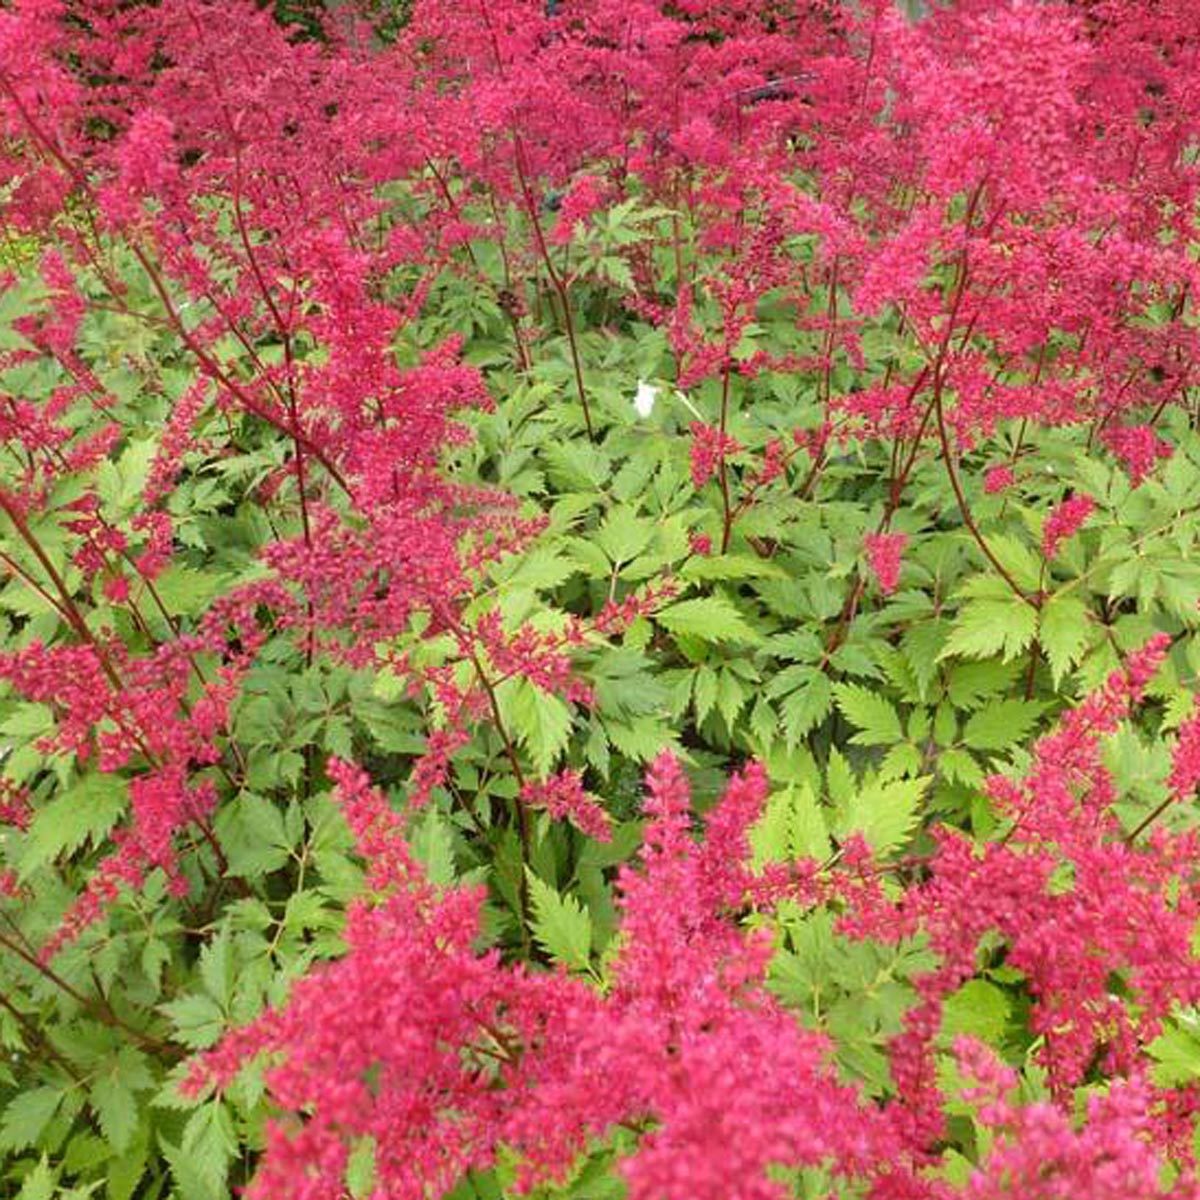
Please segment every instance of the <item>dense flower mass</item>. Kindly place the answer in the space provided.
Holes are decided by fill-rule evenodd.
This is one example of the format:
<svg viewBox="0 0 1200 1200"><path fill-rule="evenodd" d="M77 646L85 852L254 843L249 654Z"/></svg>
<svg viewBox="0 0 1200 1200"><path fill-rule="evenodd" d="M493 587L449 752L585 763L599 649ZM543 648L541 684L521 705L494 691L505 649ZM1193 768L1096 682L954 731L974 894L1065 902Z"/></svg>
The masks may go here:
<svg viewBox="0 0 1200 1200"><path fill-rule="evenodd" d="M9 0L0 17L0 1175L24 1196L423 1200L616 1197L638 1200L1199 1196L1200 993L1197 789L1200 785L1200 337L1196 218L1200 192L1200 49L1194 0L722 0Z"/></svg>
<svg viewBox="0 0 1200 1200"><path fill-rule="evenodd" d="M900 533L871 533L866 536L864 545L869 564L881 591L885 594L889 594L895 590L898 584L901 564L901 557L908 540L907 535Z"/></svg>

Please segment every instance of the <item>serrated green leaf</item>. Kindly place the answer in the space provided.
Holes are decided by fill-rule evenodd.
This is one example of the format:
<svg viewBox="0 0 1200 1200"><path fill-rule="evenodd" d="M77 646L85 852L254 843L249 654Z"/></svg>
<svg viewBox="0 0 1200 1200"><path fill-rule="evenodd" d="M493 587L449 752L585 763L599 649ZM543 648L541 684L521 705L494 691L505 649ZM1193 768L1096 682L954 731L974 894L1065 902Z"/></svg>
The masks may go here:
<svg viewBox="0 0 1200 1200"><path fill-rule="evenodd" d="M1016 664L1006 664L999 661L955 663L950 671L947 694L950 704L957 709L975 709L992 696L1001 696L1008 691L1018 671Z"/></svg>
<svg viewBox="0 0 1200 1200"><path fill-rule="evenodd" d="M971 715L963 728L962 737L967 746L976 750L1003 750L1022 743L1046 707L1041 703L1010 699L1003 699L991 702Z"/></svg>
<svg viewBox="0 0 1200 1200"><path fill-rule="evenodd" d="M613 564L633 561L647 546L654 536L655 526L651 521L637 516L632 507L623 505L612 509L607 515L595 535L597 543Z"/></svg>
<svg viewBox="0 0 1200 1200"><path fill-rule="evenodd" d="M590 915L574 897L562 895L532 872L527 870L528 885L533 914L532 928L535 939L553 959L573 970L586 971L589 967L592 942L592 925Z"/></svg>
<svg viewBox="0 0 1200 1200"><path fill-rule="evenodd" d="M958 613L947 641L939 656L939 661L954 656L982 658L1000 654L1009 662L1033 641L1037 631L1037 613L1033 606L1014 596L1008 599L985 599L968 601Z"/></svg>
<svg viewBox="0 0 1200 1200"><path fill-rule="evenodd" d="M804 668L808 673L808 683L794 691L784 699L780 707L786 746L790 749L796 746L818 725L827 717L831 709L833 700L832 688L827 676L813 668Z"/></svg>
<svg viewBox="0 0 1200 1200"><path fill-rule="evenodd" d="M990 534L988 538L988 545L998 560L1006 569L1020 587L1029 592L1036 591L1040 585L1043 564L1041 558L1030 549L1026 544L1011 536Z"/></svg>
<svg viewBox="0 0 1200 1200"><path fill-rule="evenodd" d="M43 1155L38 1163L25 1177L16 1200L52 1200L56 1187L56 1175L50 1166L46 1155Z"/></svg>
<svg viewBox="0 0 1200 1200"><path fill-rule="evenodd" d="M945 779L971 787L981 787L985 779L984 771L971 753L964 749L951 748L941 751L937 761L938 767Z"/></svg>
<svg viewBox="0 0 1200 1200"><path fill-rule="evenodd" d="M708 643L730 642L752 644L761 640L732 602L722 596L714 594L678 602L658 612L655 617L656 622L671 633L691 636Z"/></svg>
<svg viewBox="0 0 1200 1200"><path fill-rule="evenodd" d="M525 678L507 680L496 691L505 725L528 752L538 774L545 775L550 773L568 741L573 720L570 708L563 700L539 688Z"/></svg>
<svg viewBox="0 0 1200 1200"><path fill-rule="evenodd" d="M1012 1002L1008 993L986 980L972 979L946 998L943 1009L942 1032L946 1037L969 1036L997 1046L1003 1041L1012 1012Z"/></svg>
<svg viewBox="0 0 1200 1200"><path fill-rule="evenodd" d="M763 814L749 834L755 869L769 862L785 862L806 858L825 860L831 849L824 816L811 788L804 784L788 786L771 796Z"/></svg>
<svg viewBox="0 0 1200 1200"><path fill-rule="evenodd" d="M226 1009L232 996L234 977L234 952L228 925L224 924L217 933L201 950L199 962L200 976L209 995Z"/></svg>
<svg viewBox="0 0 1200 1200"><path fill-rule="evenodd" d="M604 721L604 729L612 745L623 755L640 763L649 763L661 750L674 743L674 734L661 718L653 716L646 716L627 721Z"/></svg>
<svg viewBox="0 0 1200 1200"><path fill-rule="evenodd" d="M218 572L197 570L178 563L170 566L155 579L154 588L158 599L170 614L177 616L197 616L205 611L209 603L226 585L226 581Z"/></svg>
<svg viewBox="0 0 1200 1200"><path fill-rule="evenodd" d="M1066 675L1081 659L1090 639L1090 615L1087 606L1075 595L1049 597L1040 612L1038 636L1040 644L1050 665L1054 686L1057 690Z"/></svg>
<svg viewBox="0 0 1200 1200"><path fill-rule="evenodd" d="M717 700L718 684L717 673L710 667L703 663L695 672L692 692L692 696L697 724L702 724L712 710Z"/></svg>
<svg viewBox="0 0 1200 1200"><path fill-rule="evenodd" d="M284 818L278 807L263 797L252 793L241 793L218 812L215 824L215 832L226 855L229 875L254 878L280 870L290 859L292 842L285 828Z"/></svg>
<svg viewBox="0 0 1200 1200"><path fill-rule="evenodd" d="M414 824L409 839L415 856L425 867L428 878L432 883L443 886L453 883L456 877L451 829L443 815L436 807L429 805Z"/></svg>
<svg viewBox="0 0 1200 1200"><path fill-rule="evenodd" d="M173 1022L175 1037L180 1043L193 1050L205 1049L215 1044L219 1039L225 1027L226 1017L220 1005L210 996L199 994L189 994L163 1005L160 1010Z"/></svg>
<svg viewBox="0 0 1200 1200"><path fill-rule="evenodd" d="M534 547L519 563L507 579L508 583L539 589L548 589L560 586L575 572L575 566L561 552L557 547L540 545Z"/></svg>
<svg viewBox="0 0 1200 1200"><path fill-rule="evenodd" d="M184 1128L179 1154L172 1159L172 1170L185 1189L198 1200L224 1195L230 1165L237 1151L237 1141L231 1116L225 1104L215 1099L205 1103L190 1116Z"/></svg>
<svg viewBox="0 0 1200 1200"><path fill-rule="evenodd" d="M826 788L832 802L839 807L844 806L853 794L858 783L848 762L836 746L830 748L826 766Z"/></svg>
<svg viewBox="0 0 1200 1200"><path fill-rule="evenodd" d="M37 810L24 841L19 876L23 880L61 855L73 853L89 840L96 844L108 833L124 811L127 799L127 782L112 774L92 773Z"/></svg>
<svg viewBox="0 0 1200 1200"><path fill-rule="evenodd" d="M919 806L930 779L926 777L889 781L879 780L862 785L839 812L837 832L843 838L852 833L860 833L877 853L886 855L906 842L917 824Z"/></svg>
<svg viewBox="0 0 1200 1200"><path fill-rule="evenodd" d="M834 689L838 707L847 720L857 728L858 732L850 738L852 743L862 745L889 745L902 739L903 734L899 717L893 705L878 693L867 688L848 684L839 684Z"/></svg>
<svg viewBox="0 0 1200 1200"><path fill-rule="evenodd" d="M904 656L917 683L921 700L927 699L930 685L937 674L939 656L948 635L947 623L939 619L915 622L906 630L901 640Z"/></svg>
<svg viewBox="0 0 1200 1200"><path fill-rule="evenodd" d="M53 1117L63 1097L63 1091L49 1086L41 1086L21 1092L6 1103L0 1118L0 1148L16 1151L35 1145L42 1132Z"/></svg>
<svg viewBox="0 0 1200 1200"><path fill-rule="evenodd" d="M681 568L678 575L685 580L716 582L758 578L777 579L786 578L786 573L774 563L758 557L726 554L709 556L693 556Z"/></svg>
<svg viewBox="0 0 1200 1200"><path fill-rule="evenodd" d="M1161 1087L1175 1087L1193 1085L1200 1080L1200 1041L1189 1031L1171 1024L1146 1048L1156 1064L1152 1072L1154 1082Z"/></svg>
<svg viewBox="0 0 1200 1200"><path fill-rule="evenodd" d="M924 758L917 746L907 742L901 742L892 746L884 757L878 768L880 779L885 780L908 776L914 776L920 773L924 764Z"/></svg>
<svg viewBox="0 0 1200 1200"><path fill-rule="evenodd" d="M551 477L557 484L569 490L581 488L593 493L606 481L611 469L609 459L595 447L577 440L551 441L544 450Z"/></svg>
<svg viewBox="0 0 1200 1200"><path fill-rule="evenodd" d="M733 730L737 717L749 696L748 690L731 670L721 670L718 680L717 707L728 729Z"/></svg>
<svg viewBox="0 0 1200 1200"><path fill-rule="evenodd" d="M138 1113L133 1092L115 1072L107 1072L94 1080L89 1090L89 1101L96 1115L102 1134L117 1155L123 1154L132 1141L138 1122Z"/></svg>

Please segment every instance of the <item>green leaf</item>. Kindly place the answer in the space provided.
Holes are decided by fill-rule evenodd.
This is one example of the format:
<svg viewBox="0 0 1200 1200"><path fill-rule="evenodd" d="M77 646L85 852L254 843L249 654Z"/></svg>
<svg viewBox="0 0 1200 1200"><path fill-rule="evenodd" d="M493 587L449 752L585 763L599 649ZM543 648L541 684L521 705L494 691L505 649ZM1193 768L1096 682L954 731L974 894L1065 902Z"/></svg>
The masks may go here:
<svg viewBox="0 0 1200 1200"><path fill-rule="evenodd" d="M529 893L533 911L532 929L538 944L556 961L573 970L584 971L589 969L592 940L592 925L590 915L574 897L562 895L532 872L527 870Z"/></svg>
<svg viewBox="0 0 1200 1200"><path fill-rule="evenodd" d="M19 873L21 879L26 880L37 870L65 854L72 854L90 839L95 845L109 832L124 810L127 799L127 781L111 774L92 773L37 810L25 838Z"/></svg>
<svg viewBox="0 0 1200 1200"><path fill-rule="evenodd" d="M586 443L572 440L550 441L544 451L552 479L561 486L569 490L581 488L588 491L595 491L606 481L611 468L609 460L603 453Z"/></svg>
<svg viewBox="0 0 1200 1200"><path fill-rule="evenodd" d="M244 792L222 807L216 816L215 831L227 858L229 875L254 878L280 870L290 859L292 842L286 832L283 815L277 806L260 795Z"/></svg>
<svg viewBox="0 0 1200 1200"><path fill-rule="evenodd" d="M832 689L828 678L814 668L805 668L808 674L808 683L788 695L781 705L785 741L789 749L796 746L818 725L827 717L832 705Z"/></svg>
<svg viewBox="0 0 1200 1200"><path fill-rule="evenodd" d="M26 1175L16 1200L52 1200L56 1187L56 1176L49 1164L47 1157L43 1155L36 1167Z"/></svg>
<svg viewBox="0 0 1200 1200"><path fill-rule="evenodd" d="M201 994L188 994L161 1006L161 1011L173 1022L175 1039L188 1048L195 1050L208 1048L219 1040L226 1024L226 1017L221 1007L212 997Z"/></svg>
<svg viewBox="0 0 1200 1200"><path fill-rule="evenodd" d="M158 444L154 438L142 438L130 442L123 451L118 461L104 460L98 469L98 492L107 507L123 512L131 510L140 500Z"/></svg>
<svg viewBox="0 0 1200 1200"><path fill-rule="evenodd" d="M631 561L646 548L654 536L655 526L651 521L638 517L631 506L619 506L609 512L596 534L596 541L612 563L617 564Z"/></svg>
<svg viewBox="0 0 1200 1200"><path fill-rule="evenodd" d="M0 293L0 352L32 350L31 345L22 335L12 328L12 322L17 318L28 315L40 304L45 294L45 286L40 279L11 280Z"/></svg>
<svg viewBox="0 0 1200 1200"><path fill-rule="evenodd" d="M927 699L930 685L937 673L939 656L948 635L947 623L939 619L921 621L911 625L905 632L901 640L904 656L917 683L921 700Z"/></svg>
<svg viewBox="0 0 1200 1200"><path fill-rule="evenodd" d="M425 867L429 880L436 885L443 886L453 883L456 877L451 829L443 814L431 804L414 824L409 839L414 854Z"/></svg>
<svg viewBox="0 0 1200 1200"><path fill-rule="evenodd" d="M749 698L749 691L731 670L724 670L719 674L717 700L717 707L728 729L733 730L738 715Z"/></svg>
<svg viewBox="0 0 1200 1200"><path fill-rule="evenodd" d="M375 1142L373 1138L367 1137L359 1141L351 1152L347 1165L345 1178L348 1191L355 1200L363 1200L371 1194L375 1184L376 1171Z"/></svg>
<svg viewBox="0 0 1200 1200"><path fill-rule="evenodd" d="M174 1156L170 1155L172 1170L189 1200L206 1200L225 1195L229 1168L237 1151L237 1141L231 1116L225 1104L215 1099L206 1103L192 1114L184 1128L181 1146Z"/></svg>
<svg viewBox="0 0 1200 1200"><path fill-rule="evenodd" d="M910 742L904 742L893 745L887 752L879 766L879 776L883 780L906 776L914 776L919 774L924 764L924 758L919 748Z"/></svg>
<svg viewBox="0 0 1200 1200"><path fill-rule="evenodd" d="M1090 639L1090 613L1083 601L1071 595L1050 598L1041 610L1038 636L1050 666L1054 685L1057 690L1066 675L1081 659Z"/></svg>
<svg viewBox="0 0 1200 1200"><path fill-rule="evenodd" d="M711 582L763 578L777 579L786 578L785 572L774 563L758 557L725 554L721 555L691 557L681 568L678 575L685 580L706 581Z"/></svg>
<svg viewBox="0 0 1200 1200"><path fill-rule="evenodd" d="M852 796L840 815L838 833L841 839L852 833L860 833L878 854L886 854L898 848L906 842L917 824L919 804L930 781L927 777L866 783Z"/></svg>
<svg viewBox="0 0 1200 1200"><path fill-rule="evenodd" d="M695 672L693 687L693 700L697 724L702 724L712 710L717 700L718 684L718 677L715 670L703 663Z"/></svg>
<svg viewBox="0 0 1200 1200"><path fill-rule="evenodd" d="M106 1073L95 1079L89 1091L89 1100L98 1120L102 1134L117 1155L123 1154L132 1141L138 1122L138 1111L133 1093L116 1073Z"/></svg>
<svg viewBox="0 0 1200 1200"><path fill-rule="evenodd" d="M1003 699L991 703L975 712L967 721L963 731L963 740L968 747L977 750L1001 750L1016 746L1024 740L1044 710L1045 704L1013 699Z"/></svg>
<svg viewBox="0 0 1200 1200"><path fill-rule="evenodd" d="M573 720L570 708L563 700L539 688L525 678L506 680L497 690L497 697L505 723L519 742L529 753L537 772L544 775L550 773L568 741Z"/></svg>
<svg viewBox="0 0 1200 1200"><path fill-rule="evenodd" d="M1043 564L1041 558L1022 542L1011 536L988 534L988 545L998 560L1006 569L1020 587L1029 592L1036 591L1040 585Z"/></svg>
<svg viewBox="0 0 1200 1200"><path fill-rule="evenodd" d="M790 785L771 796L763 814L750 832L750 842L753 854L753 864L756 869L769 862L787 862L802 858L827 859L831 849L824 816L811 788L806 785Z"/></svg>
<svg viewBox="0 0 1200 1200"><path fill-rule="evenodd" d="M708 643L730 642L752 644L761 640L732 602L720 595L711 595L678 602L656 614L655 621L671 633L691 636Z"/></svg>
<svg viewBox="0 0 1200 1200"><path fill-rule="evenodd" d="M612 744L621 754L640 763L648 763L662 750L674 742L673 730L662 720L653 716L645 716L626 721L603 721L604 730Z"/></svg>
<svg viewBox="0 0 1200 1200"><path fill-rule="evenodd" d="M943 1011L942 1033L949 1038L964 1035L979 1039L995 1046L1003 1042L1012 1011L1011 999L1005 991L986 980L972 979L963 984L958 990L946 998Z"/></svg>
<svg viewBox="0 0 1200 1200"><path fill-rule="evenodd" d="M1148 1049L1156 1064L1153 1070L1153 1080L1158 1086L1173 1087L1193 1085L1200 1080L1200 1042L1192 1032L1175 1025L1169 1025L1159 1037L1149 1044Z"/></svg>
<svg viewBox="0 0 1200 1200"><path fill-rule="evenodd" d="M985 779L985 773L971 753L965 749L952 748L942 751L937 760L938 769L947 781L974 788L981 787Z"/></svg>
<svg viewBox="0 0 1200 1200"><path fill-rule="evenodd" d="M832 802L840 807L848 803L858 784L847 758L834 746L830 748L826 766L826 788Z"/></svg>
<svg viewBox="0 0 1200 1200"><path fill-rule="evenodd" d="M876 692L867 688L848 684L839 684L834 689L839 710L860 731L850 738L852 743L860 745L889 745L901 740L903 735L899 717L893 705Z"/></svg>
<svg viewBox="0 0 1200 1200"><path fill-rule="evenodd" d="M5 1104L0 1122L0 1148L15 1151L34 1146L57 1110L63 1096L61 1090L48 1086L40 1086L20 1093Z"/></svg>
<svg viewBox="0 0 1200 1200"><path fill-rule="evenodd" d="M534 547L522 558L507 579L507 583L538 589L554 588L565 582L575 571L575 565L564 557L559 547L540 545Z"/></svg>
<svg viewBox="0 0 1200 1200"><path fill-rule="evenodd" d="M204 612L210 601L225 587L225 581L218 572L197 570L178 563L170 566L157 577L154 583L154 589L159 599L168 612L177 616L196 616Z"/></svg>
<svg viewBox="0 0 1200 1200"><path fill-rule="evenodd" d="M982 599L968 601L958 613L949 637L939 656L939 661L954 656L982 658L1002 653L1005 662L1013 659L1033 641L1037 630L1037 613L1033 606L1012 595L1010 599Z"/></svg>
<svg viewBox="0 0 1200 1200"><path fill-rule="evenodd" d="M201 950L199 962L200 976L209 995L226 1009L232 996L234 977L234 953L228 925L224 924L217 933Z"/></svg>

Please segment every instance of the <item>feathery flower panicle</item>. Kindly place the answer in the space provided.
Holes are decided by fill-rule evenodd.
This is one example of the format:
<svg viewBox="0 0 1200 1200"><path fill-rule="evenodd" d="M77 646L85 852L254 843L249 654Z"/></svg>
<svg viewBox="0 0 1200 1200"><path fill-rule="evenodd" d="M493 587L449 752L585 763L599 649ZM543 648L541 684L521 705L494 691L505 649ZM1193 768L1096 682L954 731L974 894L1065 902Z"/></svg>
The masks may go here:
<svg viewBox="0 0 1200 1200"><path fill-rule="evenodd" d="M1004 463L989 468L984 477L984 492L990 495L1002 493L1011 488L1015 482L1015 478L1012 468Z"/></svg>
<svg viewBox="0 0 1200 1200"><path fill-rule="evenodd" d="M1140 485L1151 473L1159 462L1171 457L1173 450L1172 446L1157 435L1150 425L1125 425L1108 428L1102 434L1102 441L1123 464L1134 486Z"/></svg>
<svg viewBox="0 0 1200 1200"><path fill-rule="evenodd" d="M864 548L870 568L875 577L881 592L886 596L895 591L899 581L902 554L908 542L908 536L901 532L878 533L874 532L867 534L864 539Z"/></svg>
<svg viewBox="0 0 1200 1200"><path fill-rule="evenodd" d="M1042 554L1048 560L1054 558L1060 546L1079 530L1095 509L1095 502L1088 496L1080 494L1062 501L1047 518L1044 526L1042 538Z"/></svg>
<svg viewBox="0 0 1200 1200"><path fill-rule="evenodd" d="M691 424L692 441L691 448L691 475L694 488L700 488L720 470L721 465L728 457L741 451L742 447L738 441L714 426L696 421Z"/></svg>
<svg viewBox="0 0 1200 1200"><path fill-rule="evenodd" d="M611 841L611 827L608 815L596 800L583 789L581 771L565 770L543 781L526 783L520 794L521 801L532 808L545 809L554 819L568 821L583 833L600 841Z"/></svg>

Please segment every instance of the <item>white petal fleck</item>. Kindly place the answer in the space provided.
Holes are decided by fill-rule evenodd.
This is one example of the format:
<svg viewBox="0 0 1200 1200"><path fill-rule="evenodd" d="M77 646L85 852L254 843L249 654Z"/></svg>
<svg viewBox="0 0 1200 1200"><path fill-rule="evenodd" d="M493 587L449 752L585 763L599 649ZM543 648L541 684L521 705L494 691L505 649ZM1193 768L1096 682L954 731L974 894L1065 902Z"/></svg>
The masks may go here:
<svg viewBox="0 0 1200 1200"><path fill-rule="evenodd" d="M639 417L646 418L650 416L659 392L659 388L639 378L637 390L633 402L634 409Z"/></svg>

